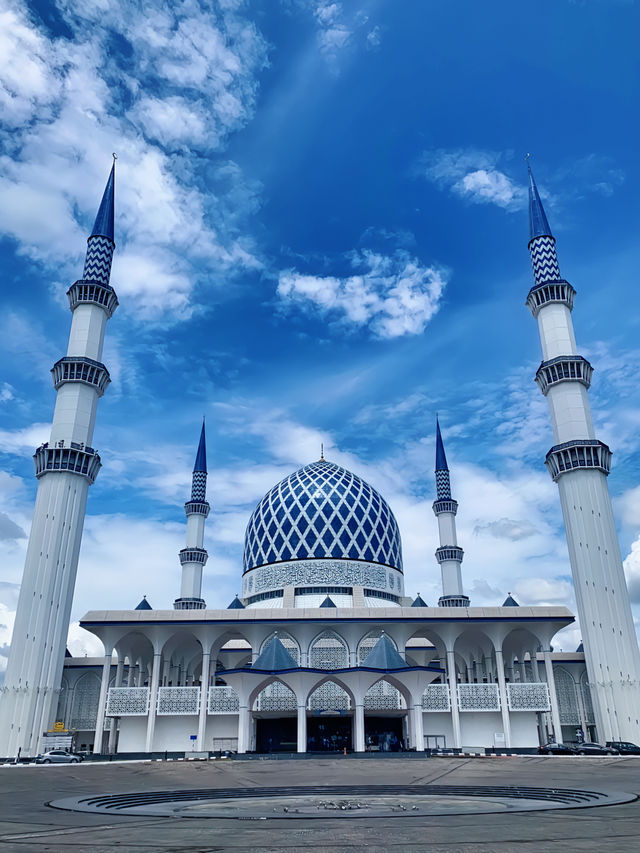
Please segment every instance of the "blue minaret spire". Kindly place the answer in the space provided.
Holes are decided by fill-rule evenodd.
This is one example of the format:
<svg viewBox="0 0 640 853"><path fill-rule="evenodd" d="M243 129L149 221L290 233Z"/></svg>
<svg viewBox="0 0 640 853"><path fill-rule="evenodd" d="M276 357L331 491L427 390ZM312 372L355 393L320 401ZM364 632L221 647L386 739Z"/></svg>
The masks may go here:
<svg viewBox="0 0 640 853"><path fill-rule="evenodd" d="M114 236L114 230L115 168L116 156L114 155L113 165L106 185L90 237L100 236L108 238L115 243Z"/></svg>
<svg viewBox="0 0 640 853"><path fill-rule="evenodd" d="M449 471L443 443L438 417L436 415L436 461L435 468L437 495L437 500L451 500L450 479Z"/></svg>
<svg viewBox="0 0 640 853"><path fill-rule="evenodd" d="M527 155L527 163L529 179L529 210L530 240L542 236L553 236L544 210L529 161L529 155Z"/></svg>
<svg viewBox="0 0 640 853"><path fill-rule="evenodd" d="M562 282L557 257L554 239L542 204L529 161L529 155L527 155L527 163L529 178L529 220L530 228L529 249L532 261L535 283L534 289L552 283Z"/></svg>
<svg viewBox="0 0 640 853"><path fill-rule="evenodd" d="M110 277L113 254L115 248L114 233L115 183L115 168L116 158L114 154L114 160L93 227L87 242L87 249L82 282L96 282L105 287L109 286Z"/></svg>
<svg viewBox="0 0 640 853"><path fill-rule="evenodd" d="M206 498L207 467L206 456L206 447L205 422L203 417L202 427L193 471L192 480L191 501L197 501L204 502Z"/></svg>
<svg viewBox="0 0 640 853"><path fill-rule="evenodd" d="M204 533L205 523L210 511L210 506L206 499L207 473L205 424L204 417L192 475L191 497L184 506L187 518L186 547L180 551L179 556L182 569L181 592L180 596L174 603L174 609L202 609L206 606L201 594L203 569L209 556L204 546Z"/></svg>
<svg viewBox="0 0 640 853"><path fill-rule="evenodd" d="M441 568L443 594L437 604L442 607L469 607L469 598L464 594L462 582L461 567L464 551L458 546L455 520L458 504L451 496L450 475L438 418L436 415L436 457L435 472L437 496L432 508L438 520L440 546L436 551L436 558Z"/></svg>

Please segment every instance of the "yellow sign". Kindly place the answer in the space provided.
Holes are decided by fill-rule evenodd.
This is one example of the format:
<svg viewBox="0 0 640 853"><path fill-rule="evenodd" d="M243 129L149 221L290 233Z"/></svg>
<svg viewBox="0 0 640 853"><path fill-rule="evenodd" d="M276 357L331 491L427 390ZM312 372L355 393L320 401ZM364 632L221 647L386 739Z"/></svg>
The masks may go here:
<svg viewBox="0 0 640 853"><path fill-rule="evenodd" d="M53 731L60 732L65 731L64 723L62 722L55 722L53 726Z"/></svg>

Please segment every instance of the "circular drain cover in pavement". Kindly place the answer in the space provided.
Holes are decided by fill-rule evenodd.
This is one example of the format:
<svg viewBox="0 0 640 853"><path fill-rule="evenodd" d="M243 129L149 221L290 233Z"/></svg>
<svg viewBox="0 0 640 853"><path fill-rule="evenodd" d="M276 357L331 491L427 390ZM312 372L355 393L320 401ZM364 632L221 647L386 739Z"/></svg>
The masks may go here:
<svg viewBox="0 0 640 853"><path fill-rule="evenodd" d="M216 818L248 820L418 817L592 807L630 802L636 799L636 795L619 792L600 792L570 789L504 786L378 785L344 785L259 788L211 789L125 793L61 799L48 804L54 808L104 814L140 815L188 818Z"/></svg>

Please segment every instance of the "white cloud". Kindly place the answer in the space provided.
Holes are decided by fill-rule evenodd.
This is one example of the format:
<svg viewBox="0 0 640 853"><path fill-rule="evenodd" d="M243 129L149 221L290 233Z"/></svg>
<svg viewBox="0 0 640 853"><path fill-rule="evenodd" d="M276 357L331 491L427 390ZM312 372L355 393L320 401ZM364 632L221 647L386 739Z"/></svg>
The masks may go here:
<svg viewBox="0 0 640 853"><path fill-rule="evenodd" d="M525 186L516 183L497 167L502 155L497 153L472 149L460 149L456 150L437 149L423 152L418 169L424 177L464 198L475 203L491 203L508 210L519 210L526 204L527 190Z"/></svg>
<svg viewBox="0 0 640 853"><path fill-rule="evenodd" d="M17 2L3 15L7 26L0 29L0 102L9 116L0 139L6 153L0 160L0 232L16 240L20 251L63 272L65 278L78 273L84 242L107 177L111 151L118 151L116 250L113 280L117 289L128 296L127 306L146 315L165 315L174 318L189 316L190 292L197 281L219 280L210 270L234 271L259 266L248 238L238 237L239 214L212 222L209 208L218 192L214 181L207 186L199 175L201 150L220 151L231 133L244 125L253 115L259 73L266 61L265 42L237 4L224 4L214 11L194 0L156 4L152 19L141 13L133 2L59 3L70 37L50 37L30 19L23 5ZM118 65L110 46L114 31L128 46L131 61ZM244 196L235 192L235 183L243 180L237 169L220 194L240 206Z"/></svg>
<svg viewBox="0 0 640 853"><path fill-rule="evenodd" d="M420 334L437 311L447 278L445 272L432 266L425 266L402 250L391 256L364 250L352 253L350 260L351 267L359 272L344 277L311 275L289 270L280 273L277 292L285 305L296 304L336 318L355 327L367 327L376 337L387 338Z"/></svg>

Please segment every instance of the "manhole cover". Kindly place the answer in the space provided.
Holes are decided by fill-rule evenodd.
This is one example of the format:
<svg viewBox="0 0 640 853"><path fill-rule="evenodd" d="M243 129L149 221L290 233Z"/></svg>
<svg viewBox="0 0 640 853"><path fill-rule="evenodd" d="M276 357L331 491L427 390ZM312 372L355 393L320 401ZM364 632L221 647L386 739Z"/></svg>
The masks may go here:
<svg viewBox="0 0 640 853"><path fill-rule="evenodd" d="M367 786L313 786L233 789L209 789L113 794L61 799L48 804L54 808L104 814L142 815L190 818L207 818L249 820L284 819L342 819L435 816L592 807L632 802L637 795L620 792L601 792L570 789L509 786L444 786L432 785L390 786Z"/></svg>

